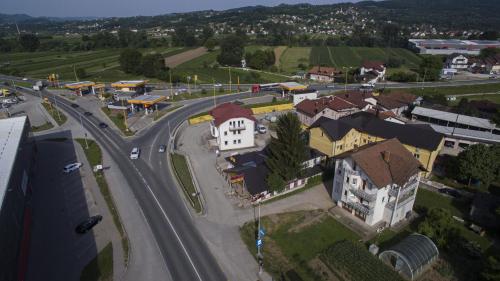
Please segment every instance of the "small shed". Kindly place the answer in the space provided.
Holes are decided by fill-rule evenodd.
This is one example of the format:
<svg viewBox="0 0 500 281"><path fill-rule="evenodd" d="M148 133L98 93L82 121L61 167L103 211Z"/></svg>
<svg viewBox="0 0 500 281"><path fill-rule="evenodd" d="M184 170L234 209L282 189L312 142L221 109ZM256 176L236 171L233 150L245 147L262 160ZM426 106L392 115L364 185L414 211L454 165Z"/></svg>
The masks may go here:
<svg viewBox="0 0 500 281"><path fill-rule="evenodd" d="M415 279L431 265L438 258L439 254L438 248L436 246L430 238L424 235L415 233L408 236L391 248L380 253L379 258L384 262L392 267L396 271L405 278L411 280Z"/></svg>

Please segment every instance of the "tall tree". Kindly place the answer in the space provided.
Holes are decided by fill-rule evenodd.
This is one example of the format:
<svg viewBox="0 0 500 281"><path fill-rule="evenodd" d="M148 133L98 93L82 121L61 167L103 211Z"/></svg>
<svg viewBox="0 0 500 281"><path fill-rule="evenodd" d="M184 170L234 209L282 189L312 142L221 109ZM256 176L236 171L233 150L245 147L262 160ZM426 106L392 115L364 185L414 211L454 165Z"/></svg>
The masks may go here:
<svg viewBox="0 0 500 281"><path fill-rule="evenodd" d="M453 244L460 236L460 230L457 226L451 214L448 210L440 208L434 208L429 210L428 214L423 222L418 225L418 232L429 237L436 243L438 247L443 248L450 248Z"/></svg>
<svg viewBox="0 0 500 281"><path fill-rule="evenodd" d="M204 47L207 48L208 51L212 51L214 50L217 43L217 41L212 37L211 37L207 39L204 44Z"/></svg>
<svg viewBox="0 0 500 281"><path fill-rule="evenodd" d="M458 176L462 178L462 180L467 180L469 185L472 179L480 180L487 188L494 179L495 179L499 164L497 160L498 148L494 146L491 148L483 144L478 144L470 146L458 155L457 160Z"/></svg>
<svg viewBox="0 0 500 281"><path fill-rule="evenodd" d="M19 39L19 42L22 49L29 52L33 52L37 50L38 49L40 45L40 41L38 37L36 35L32 34L22 34Z"/></svg>
<svg viewBox="0 0 500 281"><path fill-rule="evenodd" d="M166 70L166 69L163 56L160 54L149 54L142 57L141 67L143 76L150 77L150 78L154 77L158 77L162 71Z"/></svg>
<svg viewBox="0 0 500 281"><path fill-rule="evenodd" d="M301 124L300 121L296 115L292 113L288 113L278 118L276 131L277 135L277 138L272 138L269 147L269 156L266 163L271 172L267 180L268 184L271 188L275 188L278 176L285 182L295 179L301 176L303 167L303 163L306 159L306 142L302 134Z"/></svg>
<svg viewBox="0 0 500 281"><path fill-rule="evenodd" d="M435 81L439 79L440 77L441 70L443 67L443 63L441 58L436 56L427 56L422 59L422 60L419 67L419 72L421 79L425 79L425 81Z"/></svg>
<svg viewBox="0 0 500 281"><path fill-rule="evenodd" d="M244 43L240 36L233 35L229 35L220 41L220 45L221 53L217 57L217 61L222 65L226 65L239 66L243 57L244 49Z"/></svg>
<svg viewBox="0 0 500 281"><path fill-rule="evenodd" d="M120 64L122 70L126 73L140 74L142 70L141 68L142 64L142 54L136 49L126 49L121 52L119 60Z"/></svg>

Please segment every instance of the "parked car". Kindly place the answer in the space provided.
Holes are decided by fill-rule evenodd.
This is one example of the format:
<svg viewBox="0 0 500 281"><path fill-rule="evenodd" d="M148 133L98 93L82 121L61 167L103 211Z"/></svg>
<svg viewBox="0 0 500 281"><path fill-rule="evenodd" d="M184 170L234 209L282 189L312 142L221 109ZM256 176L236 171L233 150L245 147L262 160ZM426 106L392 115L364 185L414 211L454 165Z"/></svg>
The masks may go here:
<svg viewBox="0 0 500 281"><path fill-rule="evenodd" d="M103 129L108 127L108 125L104 123L100 122L102 123L99 123L99 127Z"/></svg>
<svg viewBox="0 0 500 281"><path fill-rule="evenodd" d="M264 126L265 125L259 124L257 126L257 131L261 134L265 134L267 131L266 127Z"/></svg>
<svg viewBox="0 0 500 281"><path fill-rule="evenodd" d="M87 116L91 116L94 115L90 112L87 111L83 113L85 114L83 115Z"/></svg>
<svg viewBox="0 0 500 281"><path fill-rule="evenodd" d="M461 196L460 192L454 189L446 188L442 188L438 190L439 192L456 198L460 198Z"/></svg>
<svg viewBox="0 0 500 281"><path fill-rule="evenodd" d="M74 171L79 169L82 165L82 163L76 162L77 163L72 163L67 165L63 168L63 172L67 174L68 174Z"/></svg>
<svg viewBox="0 0 500 281"><path fill-rule="evenodd" d="M26 78L22 78L22 81L27 81L29 79L25 77Z"/></svg>
<svg viewBox="0 0 500 281"><path fill-rule="evenodd" d="M159 146L159 151L158 149L159 153L164 153L166 150L166 145L163 145L163 144Z"/></svg>
<svg viewBox="0 0 500 281"><path fill-rule="evenodd" d="M214 87L222 87L222 84L221 83L218 83L214 84Z"/></svg>
<svg viewBox="0 0 500 281"><path fill-rule="evenodd" d="M134 147L131 152L130 155L130 159L134 160L139 158L140 153L140 149L136 147Z"/></svg>
<svg viewBox="0 0 500 281"><path fill-rule="evenodd" d="M73 103L72 102L71 107L76 108L80 107L79 106L79 105Z"/></svg>
<svg viewBox="0 0 500 281"><path fill-rule="evenodd" d="M102 216L100 215L97 215L93 216L80 223L75 229L76 232L80 234L83 234L89 231L90 230L102 220Z"/></svg>
<svg viewBox="0 0 500 281"><path fill-rule="evenodd" d="M273 123L277 121L277 117L272 115L266 115L265 117L265 121L266 120L270 122Z"/></svg>

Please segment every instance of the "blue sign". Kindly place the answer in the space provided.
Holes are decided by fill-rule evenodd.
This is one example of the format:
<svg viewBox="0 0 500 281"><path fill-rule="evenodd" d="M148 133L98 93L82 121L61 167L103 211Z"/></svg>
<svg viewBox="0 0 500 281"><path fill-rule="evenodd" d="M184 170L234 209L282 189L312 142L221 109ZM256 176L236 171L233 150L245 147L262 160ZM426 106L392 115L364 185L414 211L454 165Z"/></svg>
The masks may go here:
<svg viewBox="0 0 500 281"><path fill-rule="evenodd" d="M258 248L262 247L263 243L262 239L257 239L256 244Z"/></svg>
<svg viewBox="0 0 500 281"><path fill-rule="evenodd" d="M261 237L265 236L266 233L264 228L260 228L259 231L259 237Z"/></svg>

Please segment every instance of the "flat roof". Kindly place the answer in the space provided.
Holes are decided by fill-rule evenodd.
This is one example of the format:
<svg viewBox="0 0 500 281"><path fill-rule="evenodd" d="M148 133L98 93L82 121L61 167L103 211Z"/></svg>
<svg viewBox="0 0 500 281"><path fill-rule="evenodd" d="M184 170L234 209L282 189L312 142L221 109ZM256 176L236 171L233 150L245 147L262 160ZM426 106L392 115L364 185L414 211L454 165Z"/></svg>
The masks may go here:
<svg viewBox="0 0 500 281"><path fill-rule="evenodd" d="M118 81L111 84L112 87L133 87L142 86L146 84L147 82L147 80L120 80L122 81Z"/></svg>
<svg viewBox="0 0 500 281"><path fill-rule="evenodd" d="M431 109L417 106L413 109L412 114L420 116L428 117L440 120L457 123L465 125L477 127L491 130L496 128L495 124L491 123L490 120L481 118L464 115L448 112Z"/></svg>
<svg viewBox="0 0 500 281"><path fill-rule="evenodd" d="M494 134L490 132L471 130L460 128L456 128L437 125L433 124L429 124L435 131L451 137L461 138L483 142L490 143L500 143L500 135Z"/></svg>
<svg viewBox="0 0 500 281"><path fill-rule="evenodd" d="M473 46L479 46L477 47L484 46L500 46L500 41L490 40L470 40L450 39L409 39L409 41L418 45L450 45Z"/></svg>
<svg viewBox="0 0 500 281"><path fill-rule="evenodd" d="M130 99L126 101L130 104L144 104L149 105L157 103L166 99L166 97L165 96L151 95L142 95Z"/></svg>
<svg viewBox="0 0 500 281"><path fill-rule="evenodd" d="M0 210L7 190L12 171L16 158L19 145L22 138L22 134L27 118L26 116L9 118L0 120Z"/></svg>
<svg viewBox="0 0 500 281"><path fill-rule="evenodd" d="M66 89L67 88L74 89L85 87L94 86L95 84L94 82L90 81L79 81L81 82L77 82L65 84Z"/></svg>
<svg viewBox="0 0 500 281"><path fill-rule="evenodd" d="M283 82L285 83L280 83L279 85L286 90L290 90L288 91L295 90L302 90L307 88L307 86L300 84L296 82Z"/></svg>

